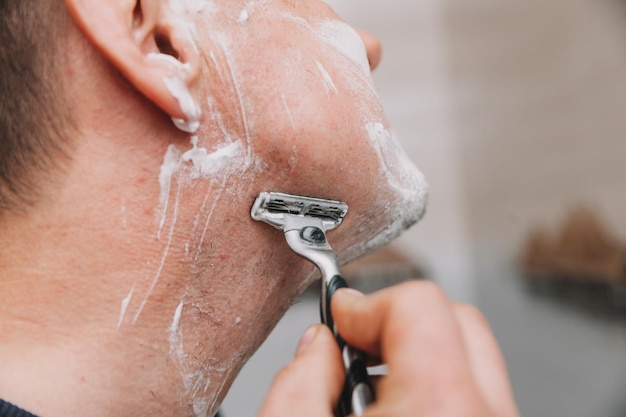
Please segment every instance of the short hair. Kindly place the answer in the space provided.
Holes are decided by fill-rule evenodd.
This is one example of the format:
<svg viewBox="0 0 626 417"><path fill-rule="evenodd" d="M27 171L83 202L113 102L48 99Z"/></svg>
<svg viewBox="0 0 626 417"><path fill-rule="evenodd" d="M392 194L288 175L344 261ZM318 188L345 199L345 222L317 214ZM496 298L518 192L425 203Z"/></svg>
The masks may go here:
<svg viewBox="0 0 626 417"><path fill-rule="evenodd" d="M63 2L59 0L0 0L0 218L8 211L23 211L37 202L41 196L52 170L58 169L63 158L68 158L69 142L67 131L70 124L68 106L64 99L64 88L59 64L63 62L65 53L63 40L67 31L69 19Z"/></svg>

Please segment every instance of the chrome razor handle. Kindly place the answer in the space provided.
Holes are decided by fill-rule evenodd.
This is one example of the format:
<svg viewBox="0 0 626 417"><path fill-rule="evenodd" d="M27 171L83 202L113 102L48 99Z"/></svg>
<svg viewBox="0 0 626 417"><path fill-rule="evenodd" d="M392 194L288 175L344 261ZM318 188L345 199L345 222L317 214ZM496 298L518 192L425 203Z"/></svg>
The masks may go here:
<svg viewBox="0 0 626 417"><path fill-rule="evenodd" d="M361 351L354 348L346 343L338 333L333 320L330 306L333 295L339 289L348 287L346 281L339 275L334 275L327 283L323 283L322 297L320 301L320 310L322 322L330 328L334 335L340 348L346 373L346 377L342 394L338 408L339 413L343 417L353 414L358 417L362 416L367 406L372 403L375 399L374 391L367 371L366 362L366 355Z"/></svg>

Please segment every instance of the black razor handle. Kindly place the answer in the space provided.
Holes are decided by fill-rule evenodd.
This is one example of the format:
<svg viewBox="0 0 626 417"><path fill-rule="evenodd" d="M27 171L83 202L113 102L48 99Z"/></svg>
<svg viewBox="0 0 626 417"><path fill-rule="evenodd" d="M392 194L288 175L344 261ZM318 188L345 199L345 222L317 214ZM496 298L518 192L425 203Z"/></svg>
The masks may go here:
<svg viewBox="0 0 626 417"><path fill-rule="evenodd" d="M330 328L334 335L340 348L344 365L346 372L344 387L338 408L339 413L343 417L348 416L353 413L358 417L362 416L365 408L375 400L374 391L367 371L366 360L366 355L361 351L354 348L346 343L338 333L333 320L330 306L333 295L339 289L348 287L346 281L339 275L334 275L330 281L326 289L325 312L323 311L324 305L321 301L320 306L322 322Z"/></svg>

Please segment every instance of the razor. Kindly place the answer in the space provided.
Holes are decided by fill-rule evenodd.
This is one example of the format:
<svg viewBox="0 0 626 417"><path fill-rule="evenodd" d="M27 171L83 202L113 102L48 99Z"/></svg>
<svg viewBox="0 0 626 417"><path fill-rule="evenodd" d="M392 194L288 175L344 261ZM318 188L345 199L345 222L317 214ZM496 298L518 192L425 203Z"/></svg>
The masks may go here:
<svg viewBox="0 0 626 417"><path fill-rule="evenodd" d="M339 345L346 373L344 388L338 409L341 416L347 416L353 413L358 417L362 416L366 407L374 401L374 392L367 372L365 354L349 345L342 339L337 330L332 317L330 306L333 295L340 288L349 287L339 272L338 257L327 240L326 232L339 226L348 212L348 205L340 201L300 196L274 192L263 192L258 195L251 209L251 215L254 220L265 222L283 231L288 244L294 252L313 263L321 271L322 281L320 304L321 321L331 329Z"/></svg>

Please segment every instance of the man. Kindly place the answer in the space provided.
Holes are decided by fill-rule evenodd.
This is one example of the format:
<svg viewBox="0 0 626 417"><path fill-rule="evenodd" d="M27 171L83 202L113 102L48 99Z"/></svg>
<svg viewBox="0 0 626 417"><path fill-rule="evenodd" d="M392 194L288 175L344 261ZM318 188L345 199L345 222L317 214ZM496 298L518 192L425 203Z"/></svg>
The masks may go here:
<svg viewBox="0 0 626 417"><path fill-rule="evenodd" d="M39 416L212 416L241 365L253 353L297 295L314 278L312 266L290 252L279 232L249 219L250 206L258 192L269 190L345 200L352 212L331 238L343 259L351 259L389 241L421 216L426 195L423 179L394 142L368 73L380 58L378 41L347 26L323 3L317 1L159 0L121 0L114 2L75 0L41 0L36 3L4 0L2 4L2 138L0 264L0 397ZM345 337L387 361L407 360L406 355L386 355L407 344L382 330L413 317L391 307L406 305L392 290L370 304L353 304L343 294L334 305ZM329 393L323 398L310 390L313 400L329 414L341 378L337 370L337 352L325 330L314 327L315 338L305 337L302 346L311 345L295 361L330 371L323 375ZM462 361L465 391L454 401L470 410L484 410L485 401L467 357ZM401 292L431 299L445 329L465 328L441 294L421 287ZM286 371L267 401L266 416L279 414L274 408L289 397L284 381L299 375ZM359 307L364 310L373 332L352 334ZM463 353L466 335L454 330L448 341ZM391 398L382 387L379 405L384 410Z"/></svg>

